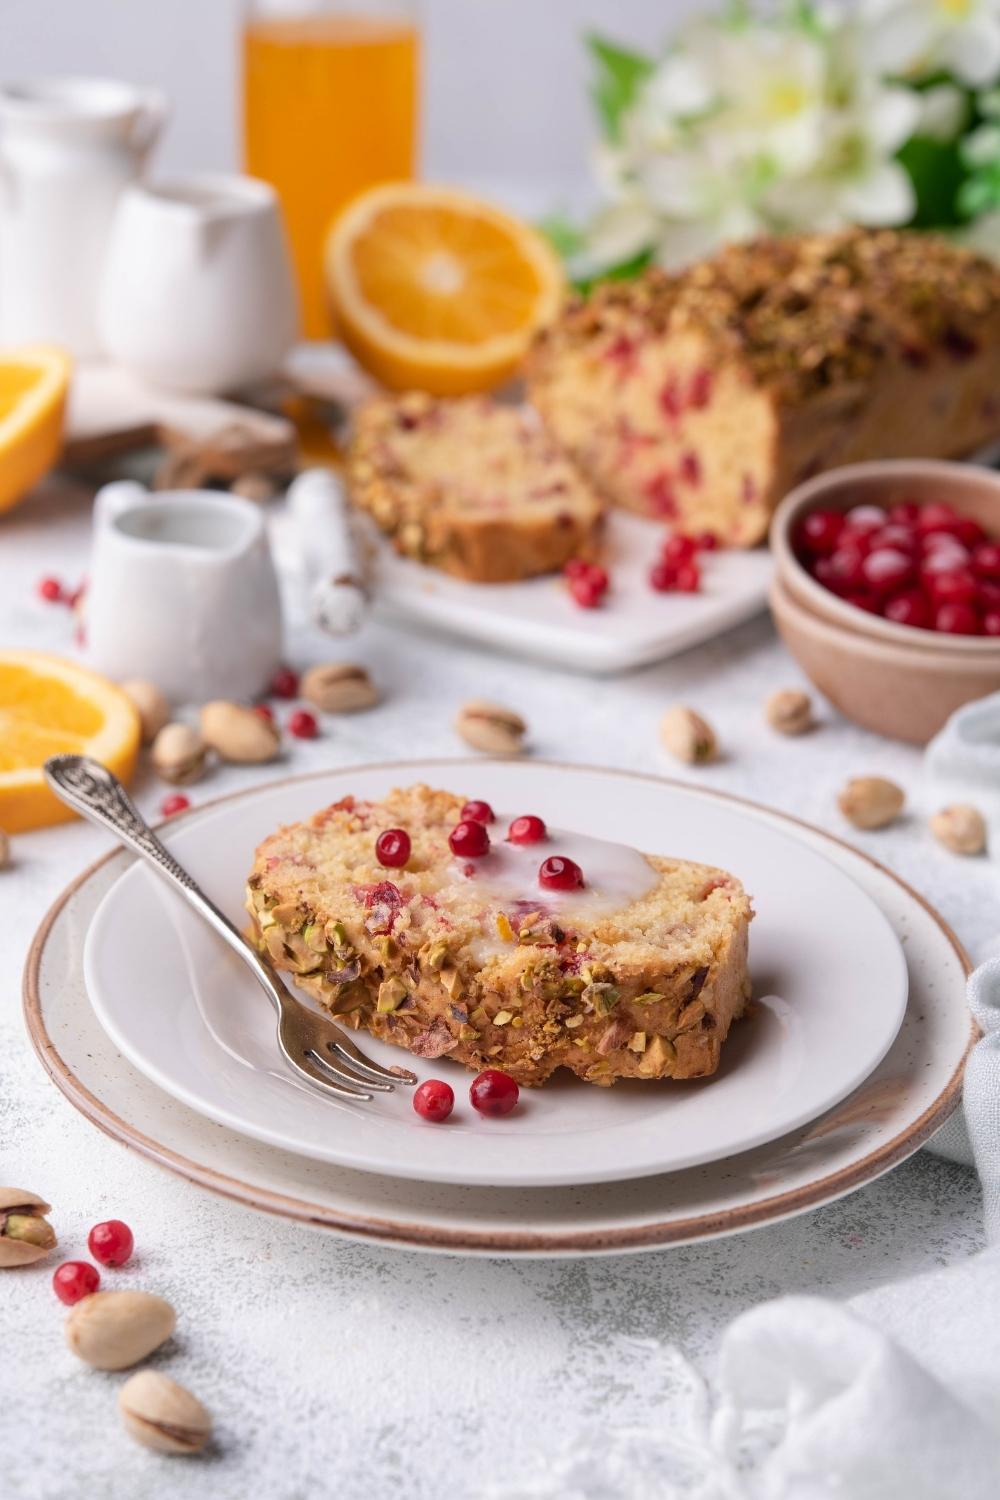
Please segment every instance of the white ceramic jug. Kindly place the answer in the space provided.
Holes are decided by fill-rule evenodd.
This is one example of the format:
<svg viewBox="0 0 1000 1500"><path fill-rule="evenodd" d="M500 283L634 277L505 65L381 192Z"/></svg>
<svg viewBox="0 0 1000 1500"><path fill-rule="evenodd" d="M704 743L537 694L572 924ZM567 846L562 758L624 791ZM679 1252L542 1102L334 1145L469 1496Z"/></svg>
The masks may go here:
<svg viewBox="0 0 1000 1500"><path fill-rule="evenodd" d="M56 342L80 358L101 353L96 326L96 302L110 227L121 192L140 172L165 120L166 102L161 93L109 80L82 78L39 79L0 87L0 342L7 344L36 341Z"/></svg>
<svg viewBox="0 0 1000 1500"><path fill-rule="evenodd" d="M99 327L108 352L122 365L151 384L193 394L225 394L272 376L294 340L297 323L295 292L276 195L268 185L248 177L198 174L163 185L133 185L124 195L115 218L99 302Z"/></svg>
<svg viewBox="0 0 1000 1500"><path fill-rule="evenodd" d="M140 678L155 682L171 701L200 703L217 698L251 700L265 692L282 657L282 619L279 592L261 509L247 500L214 491L151 492L128 480L103 487L95 500L93 545L86 606L87 656L95 668L116 679Z"/></svg>

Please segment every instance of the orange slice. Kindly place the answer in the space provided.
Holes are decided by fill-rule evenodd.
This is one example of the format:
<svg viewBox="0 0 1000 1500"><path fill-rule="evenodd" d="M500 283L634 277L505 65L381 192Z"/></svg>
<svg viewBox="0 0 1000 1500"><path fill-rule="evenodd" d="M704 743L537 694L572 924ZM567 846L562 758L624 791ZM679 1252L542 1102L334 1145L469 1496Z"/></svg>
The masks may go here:
<svg viewBox="0 0 1000 1500"><path fill-rule="evenodd" d="M4 351L0 358L0 511L10 508L43 476L56 460L61 449L64 414L71 370L69 358L58 349L46 346L31 346Z"/></svg>
<svg viewBox="0 0 1000 1500"><path fill-rule="evenodd" d="M130 778L136 762L140 736L138 715L126 695L108 680L68 660L32 651L0 651L0 828L11 834L71 819L75 815L58 800L45 783L41 767L49 756L62 753L86 754L99 761L123 780Z"/></svg>
<svg viewBox="0 0 1000 1500"><path fill-rule="evenodd" d="M496 387L515 372L537 330L556 315L566 287L560 262L546 240L534 229L480 199L458 190L402 181L373 188L351 202L329 230L325 253L327 283L339 334L362 365L391 389L420 389L439 395L456 395Z"/></svg>

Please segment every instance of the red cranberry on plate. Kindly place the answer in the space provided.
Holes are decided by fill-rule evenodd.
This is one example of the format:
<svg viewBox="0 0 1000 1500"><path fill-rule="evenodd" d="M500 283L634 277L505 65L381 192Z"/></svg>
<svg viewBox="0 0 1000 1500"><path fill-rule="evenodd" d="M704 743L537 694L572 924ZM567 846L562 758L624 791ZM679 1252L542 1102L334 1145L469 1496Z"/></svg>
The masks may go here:
<svg viewBox="0 0 1000 1500"><path fill-rule="evenodd" d="M417 1088L412 1098L414 1111L423 1118L435 1123L443 1122L451 1115L454 1105L454 1093L450 1085L440 1080L427 1080Z"/></svg>
<svg viewBox="0 0 1000 1500"><path fill-rule="evenodd" d="M540 842L547 837L547 830L544 821L536 815L522 815L512 820L508 830L508 841L515 844L524 845Z"/></svg>
<svg viewBox="0 0 1000 1500"><path fill-rule="evenodd" d="M275 671L270 684L270 691L273 696L285 699L291 699L297 696L299 685L298 675L290 668L286 666L281 666Z"/></svg>
<svg viewBox="0 0 1000 1500"><path fill-rule="evenodd" d="M453 853L460 858L477 858L487 854L490 847L489 835L484 824L478 821L467 819L459 822L449 835L449 845Z"/></svg>
<svg viewBox="0 0 1000 1500"><path fill-rule="evenodd" d="M559 890L570 890L582 888L585 882L582 870L576 862L563 856L553 855L544 860L539 867L539 883L544 889Z"/></svg>
<svg viewBox="0 0 1000 1500"><path fill-rule="evenodd" d="M473 821L485 824L495 822L495 815L489 803L475 799L467 802L461 810L460 818L464 821Z"/></svg>
<svg viewBox="0 0 1000 1500"><path fill-rule="evenodd" d="M475 1109L482 1115L495 1118L505 1116L515 1108L518 1102L519 1090L517 1083L509 1074L497 1069L486 1069L477 1076L470 1087L470 1101Z"/></svg>

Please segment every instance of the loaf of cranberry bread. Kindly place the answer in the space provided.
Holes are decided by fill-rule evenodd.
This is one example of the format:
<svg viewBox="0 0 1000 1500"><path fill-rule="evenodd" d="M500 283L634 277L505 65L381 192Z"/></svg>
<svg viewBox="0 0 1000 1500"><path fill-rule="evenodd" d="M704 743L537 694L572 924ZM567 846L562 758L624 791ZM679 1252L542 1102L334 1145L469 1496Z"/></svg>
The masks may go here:
<svg viewBox="0 0 1000 1500"><path fill-rule="evenodd" d="M739 881L717 868L639 853L627 847L545 829L538 819L518 819L519 827L542 836L522 844L507 838L508 820L497 817L485 825L491 848L476 857L451 852L450 839L464 812L461 797L418 784L373 803L348 797L301 823L283 828L259 846L246 893L254 942L297 984L344 1022L428 1059L448 1056L470 1068L501 1067L523 1084L540 1084L560 1067L603 1086L625 1078L700 1078L715 1072L727 1032L748 999L747 939L752 910ZM380 832L402 828L411 840L405 866L385 869L375 851ZM583 885L554 891L539 883L540 865L563 851L553 862L565 886L567 861L582 872ZM491 810L475 803L480 820Z"/></svg>
<svg viewBox="0 0 1000 1500"><path fill-rule="evenodd" d="M915 233L855 229L834 234L764 240L733 246L675 276L654 270L631 283L610 283L570 305L562 319L540 335L527 371L530 395L554 437L607 498L634 511L668 520L684 530L713 532L727 544L750 545L764 537L774 506L793 485L826 468L873 458L965 455L1000 435L1000 268L941 239Z"/></svg>
<svg viewBox="0 0 1000 1500"><path fill-rule="evenodd" d="M595 555L604 509L591 485L579 475L529 409L499 403L486 396L442 401L417 392L402 396L373 398L357 412L347 467L349 495L392 539L398 552L473 582L509 582L557 570L572 557Z"/></svg>

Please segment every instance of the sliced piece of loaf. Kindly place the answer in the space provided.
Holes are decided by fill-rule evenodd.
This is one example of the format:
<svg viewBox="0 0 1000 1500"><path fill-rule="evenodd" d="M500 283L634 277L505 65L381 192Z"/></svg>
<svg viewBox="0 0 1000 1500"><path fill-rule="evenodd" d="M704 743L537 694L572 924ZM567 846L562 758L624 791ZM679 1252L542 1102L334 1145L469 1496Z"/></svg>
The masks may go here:
<svg viewBox="0 0 1000 1500"><path fill-rule="evenodd" d="M528 391L553 436L609 500L693 532L711 531L729 545L751 545L764 537L775 504L802 479L834 466L873 458L965 455L1000 436L1000 267L944 240L912 232L851 230L842 233L766 240L731 247L675 276L653 271L631 283L612 283L570 306L562 319L540 336L528 367Z"/></svg>
<svg viewBox="0 0 1000 1500"><path fill-rule="evenodd" d="M492 851L482 860L455 860L447 838L459 819L463 798L418 784L373 803L347 797L305 822L281 829L261 844L248 882L247 901L256 945L340 1020L426 1058L450 1057L470 1068L499 1067L524 1084L540 1084L561 1066L598 1085L622 1078L695 1078L714 1073L729 1026L748 1000L747 942L752 907L738 880L718 869L551 831L546 841L517 850L505 842L506 820L491 825ZM541 889L536 876L541 860L568 848L579 854L585 889L559 896ZM413 850L404 870L384 870L374 855L378 833L397 826L409 832Z"/></svg>
<svg viewBox="0 0 1000 1500"><path fill-rule="evenodd" d="M355 504L370 513L400 553L463 578L481 582L513 581L560 569L572 556L594 557L599 538L603 507L595 492L559 450L530 410L479 397L448 401L413 392L398 398L374 398L361 408L356 417L347 470L349 492Z"/></svg>

